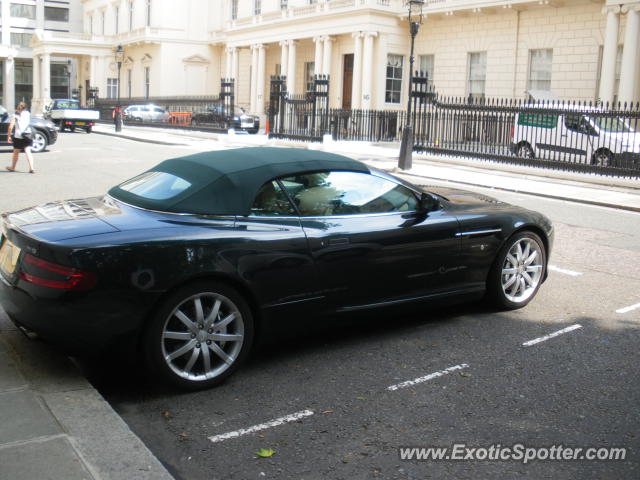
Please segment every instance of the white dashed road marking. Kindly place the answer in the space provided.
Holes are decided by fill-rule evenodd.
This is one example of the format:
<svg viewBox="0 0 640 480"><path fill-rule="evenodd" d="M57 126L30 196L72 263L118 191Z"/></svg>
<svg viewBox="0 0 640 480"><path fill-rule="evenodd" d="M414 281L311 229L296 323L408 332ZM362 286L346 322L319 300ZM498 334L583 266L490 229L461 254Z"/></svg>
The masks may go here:
<svg viewBox="0 0 640 480"><path fill-rule="evenodd" d="M579 276L583 274L582 272L578 272L570 270L560 268L556 266L552 265L548 265L548 270L552 271L571 276Z"/></svg>
<svg viewBox="0 0 640 480"><path fill-rule="evenodd" d="M275 419L268 422L247 428L209 437L207 438L213 442L218 442L248 434L289 423L314 414L314 412L310 410L305 410L296 413Z"/></svg>
<svg viewBox="0 0 640 480"><path fill-rule="evenodd" d="M452 371L461 370L468 367L469 365L465 363L458 365L447 368L447 369L432 373L428 375L411 380L407 381L387 387L387 390L394 391L403 388L411 386L428 381L432 379L440 377L448 374L454 372Z"/></svg>
<svg viewBox="0 0 640 480"><path fill-rule="evenodd" d="M570 326L542 337L537 338L523 343L522 345L526 347L534 345L540 343L568 332L582 328L581 324L575 324Z"/></svg>
<svg viewBox="0 0 640 480"><path fill-rule="evenodd" d="M639 309L640 307L640 303L633 305L616 310L616 313L622 314L627 313L633 310Z"/></svg>

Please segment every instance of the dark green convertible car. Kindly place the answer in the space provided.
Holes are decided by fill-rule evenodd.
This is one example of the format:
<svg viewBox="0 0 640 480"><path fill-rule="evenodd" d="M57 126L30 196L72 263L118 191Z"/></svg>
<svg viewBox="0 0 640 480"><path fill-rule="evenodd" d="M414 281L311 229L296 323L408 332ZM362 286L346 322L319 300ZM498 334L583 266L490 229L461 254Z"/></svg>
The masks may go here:
<svg viewBox="0 0 640 480"><path fill-rule="evenodd" d="M547 261L553 238L553 226L543 215L464 191L438 188L427 191L344 156L302 149L248 148L204 153L169 160L117 186L101 197L52 203L3 215L0 254L0 303L18 325L75 353L98 352L117 341L132 340L151 368L160 378L187 389L205 388L220 382L234 371L250 351L257 329L287 319L310 323L313 317L421 302L488 298L504 310L523 307L533 298L547 275Z"/></svg>

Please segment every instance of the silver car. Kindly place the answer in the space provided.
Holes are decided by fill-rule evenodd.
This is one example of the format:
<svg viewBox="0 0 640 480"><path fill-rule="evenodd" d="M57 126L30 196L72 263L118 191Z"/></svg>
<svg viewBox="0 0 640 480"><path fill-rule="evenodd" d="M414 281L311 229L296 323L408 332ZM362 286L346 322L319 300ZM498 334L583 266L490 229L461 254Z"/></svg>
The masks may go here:
<svg viewBox="0 0 640 480"><path fill-rule="evenodd" d="M123 112L124 117L124 121L135 122L160 122L164 123L168 122L171 115L168 111L156 105L150 104L145 105L131 105L126 107Z"/></svg>

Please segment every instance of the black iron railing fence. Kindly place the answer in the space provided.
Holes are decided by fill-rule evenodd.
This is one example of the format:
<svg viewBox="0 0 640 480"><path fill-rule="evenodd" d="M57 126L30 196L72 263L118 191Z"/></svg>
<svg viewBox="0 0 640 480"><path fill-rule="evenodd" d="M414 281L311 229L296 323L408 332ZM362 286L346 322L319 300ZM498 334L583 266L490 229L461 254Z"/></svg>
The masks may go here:
<svg viewBox="0 0 640 480"><path fill-rule="evenodd" d="M620 176L640 177L640 104L600 104L585 102L537 102L525 100L481 98L444 97L437 94L425 75L417 71L412 84L411 95L414 132L414 151L484 159L533 166ZM380 142L399 142L406 119L405 111L329 109L329 76L316 76L309 83L307 93L300 95L286 93L286 77L272 77L268 110L268 137L320 143L328 133L336 140ZM229 123L213 116L196 117L194 113L210 110L233 111L235 100L233 80L223 79L219 97L172 97L148 99L127 99L127 103L157 103L178 115L189 112L189 117L178 123L184 128L192 128L189 119L197 120L197 128L225 132ZM115 101L99 99L95 103L103 112L103 118L110 120Z"/></svg>

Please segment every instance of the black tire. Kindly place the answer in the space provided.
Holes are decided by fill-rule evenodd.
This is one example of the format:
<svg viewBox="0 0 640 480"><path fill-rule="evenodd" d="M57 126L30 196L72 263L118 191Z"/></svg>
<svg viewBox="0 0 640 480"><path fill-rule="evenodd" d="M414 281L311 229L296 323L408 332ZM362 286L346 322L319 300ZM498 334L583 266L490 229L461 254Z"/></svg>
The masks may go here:
<svg viewBox="0 0 640 480"><path fill-rule="evenodd" d="M529 144L525 142L521 142L523 143L518 144L517 148L516 155L521 158L526 158L531 159L535 158L535 155L533 150Z"/></svg>
<svg viewBox="0 0 640 480"><path fill-rule="evenodd" d="M234 289L222 283L211 281L199 281L180 288L164 300L146 326L143 335L143 349L146 362L151 371L163 381L186 390L196 390L208 388L221 383L237 369L247 357L252 345L254 333L254 325L251 310L242 296ZM210 318L216 307L218 303L216 318ZM220 338L229 336L227 341Z"/></svg>
<svg viewBox="0 0 640 480"><path fill-rule="evenodd" d="M39 153L43 151L47 148L48 144L48 138L41 130L34 129L33 134L31 148L32 153Z"/></svg>
<svg viewBox="0 0 640 480"><path fill-rule="evenodd" d="M608 149L602 148L595 152L592 157L591 164L596 166L609 167L614 166L614 156L612 152Z"/></svg>
<svg viewBox="0 0 640 480"><path fill-rule="evenodd" d="M538 235L530 231L519 231L513 235L505 242L495 259L487 280L487 296L489 301L501 309L511 310L524 307L535 297L545 277L546 269L547 255L543 241ZM518 245L520 245L522 255L517 254ZM529 262L529 259L533 254L534 249L537 253ZM531 249L527 251L526 244Z"/></svg>
<svg viewBox="0 0 640 480"><path fill-rule="evenodd" d="M68 127L70 132L75 132L76 128L76 127L72 125L73 126L70 126Z"/></svg>
<svg viewBox="0 0 640 480"><path fill-rule="evenodd" d="M87 134L90 134L92 131L92 127L90 126L86 127L85 126L85 130Z"/></svg>

